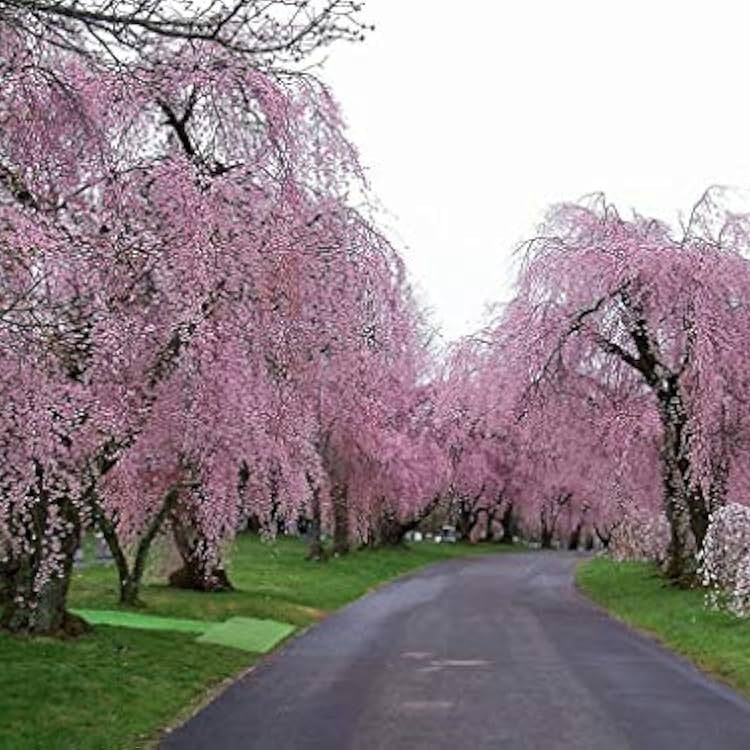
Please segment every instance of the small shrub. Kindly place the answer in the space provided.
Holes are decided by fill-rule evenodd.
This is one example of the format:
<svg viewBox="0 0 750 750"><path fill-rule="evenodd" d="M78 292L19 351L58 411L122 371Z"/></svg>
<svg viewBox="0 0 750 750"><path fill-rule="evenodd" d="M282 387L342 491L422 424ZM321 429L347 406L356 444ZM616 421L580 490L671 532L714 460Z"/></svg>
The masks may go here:
<svg viewBox="0 0 750 750"><path fill-rule="evenodd" d="M700 556L700 574L702 583L708 590L706 598L708 605L714 608L727 610L738 616L746 617L750 615L750 508L736 503L731 503L712 514L709 527Z"/></svg>

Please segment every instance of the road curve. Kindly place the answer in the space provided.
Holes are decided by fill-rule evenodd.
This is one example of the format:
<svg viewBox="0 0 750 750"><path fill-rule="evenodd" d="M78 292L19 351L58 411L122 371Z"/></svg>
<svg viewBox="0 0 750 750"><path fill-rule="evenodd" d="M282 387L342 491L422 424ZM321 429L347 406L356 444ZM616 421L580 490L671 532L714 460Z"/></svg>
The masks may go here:
<svg viewBox="0 0 750 750"><path fill-rule="evenodd" d="M551 552L489 556L442 563L398 581L345 608L265 660L190 721L165 738L160 747L166 750L417 750L476 750L482 748L636 750L750 750L750 704L658 645L615 622L585 600L573 587L573 570L579 558L575 554Z"/></svg>

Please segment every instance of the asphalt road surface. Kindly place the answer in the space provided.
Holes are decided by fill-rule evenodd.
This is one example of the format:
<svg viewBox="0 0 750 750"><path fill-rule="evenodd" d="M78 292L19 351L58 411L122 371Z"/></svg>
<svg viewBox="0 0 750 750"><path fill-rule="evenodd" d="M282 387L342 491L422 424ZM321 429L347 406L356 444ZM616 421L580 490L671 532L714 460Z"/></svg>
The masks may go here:
<svg viewBox="0 0 750 750"><path fill-rule="evenodd" d="M576 592L573 585L574 553L552 553L494 555L442 563L390 585L340 611L265 660L210 705L163 741L164 750L319 750L477 750L481 748L636 750L750 750L750 704L659 646L607 617Z"/></svg>

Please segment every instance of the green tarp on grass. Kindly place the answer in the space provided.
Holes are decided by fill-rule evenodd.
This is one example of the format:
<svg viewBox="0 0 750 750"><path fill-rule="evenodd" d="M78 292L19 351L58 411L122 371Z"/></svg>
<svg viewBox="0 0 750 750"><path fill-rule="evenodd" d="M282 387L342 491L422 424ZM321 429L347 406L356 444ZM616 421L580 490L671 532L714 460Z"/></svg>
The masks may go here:
<svg viewBox="0 0 750 750"><path fill-rule="evenodd" d="M156 616L124 611L117 611L74 609L72 612L94 625L108 625L149 630L162 630L193 633L203 633L216 624L215 622Z"/></svg>
<svg viewBox="0 0 750 750"><path fill-rule="evenodd" d="M283 639L295 631L295 626L275 621L241 617L233 617L223 623L214 625L196 640L201 643L209 643L226 646L256 653L265 653L269 651Z"/></svg>
<svg viewBox="0 0 750 750"><path fill-rule="evenodd" d="M199 634L196 642L214 644L256 653L267 653L282 640L295 631L295 626L277 621L242 617L234 617L222 623L141 614L136 612L77 609L71 611L94 625L107 625L148 630L159 630Z"/></svg>

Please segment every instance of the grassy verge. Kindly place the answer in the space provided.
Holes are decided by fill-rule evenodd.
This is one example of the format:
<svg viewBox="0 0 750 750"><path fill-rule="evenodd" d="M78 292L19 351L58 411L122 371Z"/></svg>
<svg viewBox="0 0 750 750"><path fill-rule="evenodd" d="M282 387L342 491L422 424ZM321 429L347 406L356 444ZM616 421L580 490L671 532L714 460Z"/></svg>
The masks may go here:
<svg viewBox="0 0 750 750"><path fill-rule="evenodd" d="M224 681L250 667L259 657L219 646L194 643L195 635L98 626L92 634L72 643L44 639L19 639L0 634L0 657L3 685L0 695L0 749L5 750L130 750L153 747L158 730L185 717ZM305 627L384 582L421 566L449 558L494 551L500 547L420 543L404 549L363 550L323 563L307 562L303 543L289 538L266 544L255 537L243 536L236 543L230 556L230 576L238 590L230 594L208 594L175 590L153 583L144 588L142 613L214 621L236 616L270 618ZM85 609L116 609L117 579L113 566L95 566L74 574L70 606Z"/></svg>
<svg viewBox="0 0 750 750"><path fill-rule="evenodd" d="M580 589L616 617L630 625L655 637L666 646L688 658L705 671L714 675L750 698L750 621L741 620L727 614L707 609L704 605L704 592L700 590L681 590L668 585L654 566L644 563L618 563L606 558L598 558L578 566L576 578Z"/></svg>

